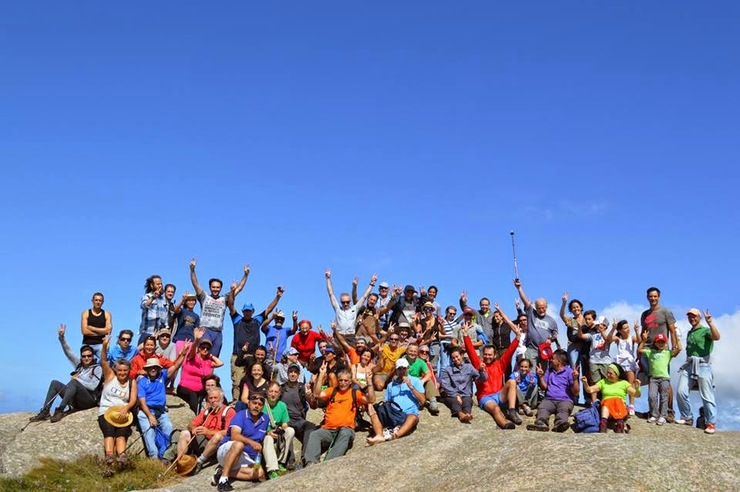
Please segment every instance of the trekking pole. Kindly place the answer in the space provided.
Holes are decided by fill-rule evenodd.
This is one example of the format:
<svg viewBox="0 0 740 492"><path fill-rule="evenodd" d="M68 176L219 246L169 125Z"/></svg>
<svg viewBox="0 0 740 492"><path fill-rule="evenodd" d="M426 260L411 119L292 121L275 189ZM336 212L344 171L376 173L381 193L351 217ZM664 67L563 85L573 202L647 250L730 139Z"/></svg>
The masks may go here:
<svg viewBox="0 0 740 492"><path fill-rule="evenodd" d="M516 254L515 247L515 233L513 229L510 232L512 245L513 257L513 261L515 277L517 279L519 278L518 271L518 267Z"/></svg>
<svg viewBox="0 0 740 492"><path fill-rule="evenodd" d="M180 458L186 454L189 449L189 447L193 440L194 440L196 436L194 433L191 438L188 442L186 446L184 451L179 455L176 458L169 466L162 475L163 476L167 474L176 464Z"/></svg>

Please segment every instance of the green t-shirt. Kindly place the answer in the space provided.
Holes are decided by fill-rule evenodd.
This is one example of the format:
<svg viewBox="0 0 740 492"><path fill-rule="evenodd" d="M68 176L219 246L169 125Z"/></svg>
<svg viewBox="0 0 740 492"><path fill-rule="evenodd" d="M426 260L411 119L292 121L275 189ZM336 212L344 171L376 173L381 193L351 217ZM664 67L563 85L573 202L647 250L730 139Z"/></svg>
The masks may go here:
<svg viewBox="0 0 740 492"><path fill-rule="evenodd" d="M428 372L428 368L426 362L419 358L416 358L413 363L410 364L408 371L409 376L412 376L420 378Z"/></svg>
<svg viewBox="0 0 740 492"><path fill-rule="evenodd" d="M278 401L274 407L270 407L274 421L278 427L284 423L288 423L290 419L289 416L287 406L284 402ZM263 409L263 413L269 417L267 409L268 405L267 401ZM268 425L268 430L272 430L274 428L270 425Z"/></svg>
<svg viewBox="0 0 740 492"><path fill-rule="evenodd" d="M688 356L692 356L705 357L711 354L713 347L713 340L711 336L711 330L707 327L700 325L689 331L687 337L687 344L686 351Z"/></svg>
<svg viewBox="0 0 740 492"><path fill-rule="evenodd" d="M606 379L602 379L597 382L597 385L602 394L602 400L605 400L609 398L617 398L624 399L627 394L627 390L630 386L629 382L625 380L620 380L614 383L609 383Z"/></svg>
<svg viewBox="0 0 740 492"><path fill-rule="evenodd" d="M671 351L666 348L662 350L648 348L644 348L644 353L649 362L649 372L650 377L663 378L670 378L669 370L669 366L671 358Z"/></svg>

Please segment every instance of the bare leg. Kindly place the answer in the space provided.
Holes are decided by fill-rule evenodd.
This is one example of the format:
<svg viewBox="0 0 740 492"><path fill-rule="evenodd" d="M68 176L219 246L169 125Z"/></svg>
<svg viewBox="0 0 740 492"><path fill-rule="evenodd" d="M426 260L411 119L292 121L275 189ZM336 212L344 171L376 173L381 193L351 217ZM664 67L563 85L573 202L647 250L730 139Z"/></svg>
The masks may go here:
<svg viewBox="0 0 740 492"><path fill-rule="evenodd" d="M183 430L180 435L177 444L177 455L180 456L184 454L187 450L189 442L193 436L191 434L189 430Z"/></svg>
<svg viewBox="0 0 740 492"><path fill-rule="evenodd" d="M508 421L501 410L498 404L493 401L487 401L483 409L490 415L491 415L497 425L501 428L507 427Z"/></svg>

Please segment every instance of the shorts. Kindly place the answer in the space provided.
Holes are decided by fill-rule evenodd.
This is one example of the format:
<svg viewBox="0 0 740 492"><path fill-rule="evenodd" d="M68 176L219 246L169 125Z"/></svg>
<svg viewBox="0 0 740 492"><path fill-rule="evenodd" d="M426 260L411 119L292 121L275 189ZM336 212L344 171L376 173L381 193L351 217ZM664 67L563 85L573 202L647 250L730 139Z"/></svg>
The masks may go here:
<svg viewBox="0 0 740 492"><path fill-rule="evenodd" d="M478 403L480 408L483 409L486 403L490 401L493 401L498 405L502 404L501 403L500 391L496 393L491 395L486 395L482 398L480 399Z"/></svg>
<svg viewBox="0 0 740 492"><path fill-rule="evenodd" d="M618 420L624 419L628 413L625 403L623 399L618 397L611 397L613 398L608 398L602 402L602 405L609 410L610 418Z"/></svg>
<svg viewBox="0 0 740 492"><path fill-rule="evenodd" d="M104 438L114 438L123 437L127 439L131 436L132 432L131 425L124 427L117 427L112 425L105 419L103 414L98 417L98 423L101 430L103 434Z"/></svg>
<svg viewBox="0 0 740 492"><path fill-rule="evenodd" d="M602 379L606 379L606 374L609 364L596 364L590 363L589 365L591 380L592 384L596 383Z"/></svg>
<svg viewBox="0 0 740 492"><path fill-rule="evenodd" d="M246 452L242 452L240 457L234 464L231 471L235 473L243 466L250 466L254 465L255 461ZM235 441L229 441L218 447L217 453L217 458L219 465L223 466L225 458L234 442Z"/></svg>

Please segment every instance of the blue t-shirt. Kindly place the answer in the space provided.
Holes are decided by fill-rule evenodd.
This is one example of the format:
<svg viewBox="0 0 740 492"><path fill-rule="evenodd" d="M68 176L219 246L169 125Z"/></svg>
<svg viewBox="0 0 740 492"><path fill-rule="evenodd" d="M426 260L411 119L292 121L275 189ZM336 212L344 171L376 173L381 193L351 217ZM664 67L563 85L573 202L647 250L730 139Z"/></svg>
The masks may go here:
<svg viewBox="0 0 740 492"><path fill-rule="evenodd" d="M269 353L270 349L274 347L275 343L277 343L275 360L280 361L283 353L287 347L287 341L289 337L288 333L290 330L284 325L278 329L275 325L269 325L265 340L265 345ZM278 338L278 333L279 335L279 341Z"/></svg>
<svg viewBox="0 0 740 492"><path fill-rule="evenodd" d="M396 402L407 415L419 415L419 411L418 407L419 403L410 388L404 382L398 382L393 380L386 389L385 400ZM411 383L420 393L424 394L424 387L419 378L413 376L409 376Z"/></svg>
<svg viewBox="0 0 740 492"><path fill-rule="evenodd" d="M137 381L137 390L138 398L144 398L148 407L158 407L163 408L166 403L166 389L165 389L168 371L164 368L160 373L159 377L152 381L146 376L140 377Z"/></svg>
<svg viewBox="0 0 740 492"><path fill-rule="evenodd" d="M194 332L194 328L200 325L200 316L195 312L182 307L181 311L177 317L177 327L172 342L191 340L191 341L195 339Z"/></svg>
<svg viewBox="0 0 740 492"><path fill-rule="evenodd" d="M269 420L266 414L261 412L256 422L252 420L248 410L244 410L238 412L232 419L228 428L226 434L220 444L223 445L231 440L231 431L232 427L236 427L240 429L241 435L258 443L262 443L268 428ZM245 445L244 452L248 454L251 459L256 459L257 452L249 445Z"/></svg>
<svg viewBox="0 0 740 492"><path fill-rule="evenodd" d="M538 385L538 380L537 375L530 371L522 379L522 375L519 371L515 371L511 374L509 379L513 379L517 381L517 385L520 390L525 393L530 387Z"/></svg>

